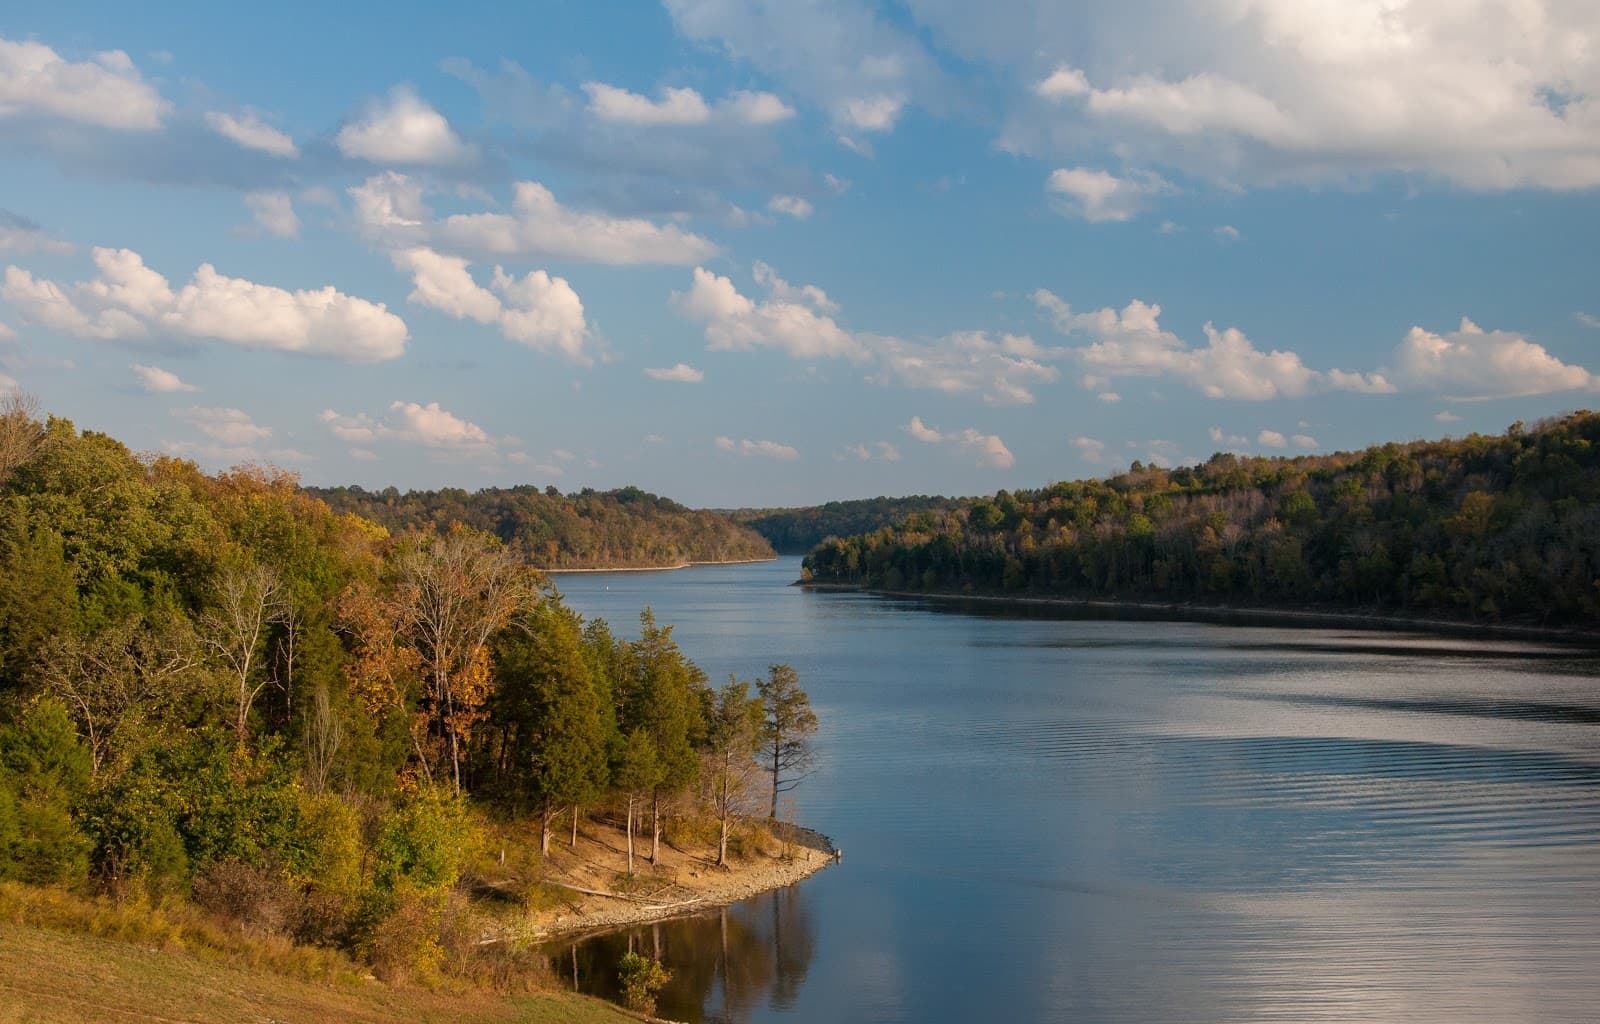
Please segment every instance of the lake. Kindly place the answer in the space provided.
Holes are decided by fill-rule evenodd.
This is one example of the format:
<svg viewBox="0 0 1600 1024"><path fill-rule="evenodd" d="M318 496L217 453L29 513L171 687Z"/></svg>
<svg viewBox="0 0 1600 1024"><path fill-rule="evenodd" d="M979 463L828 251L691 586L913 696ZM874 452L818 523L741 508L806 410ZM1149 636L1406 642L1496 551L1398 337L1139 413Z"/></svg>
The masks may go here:
<svg viewBox="0 0 1600 1024"><path fill-rule="evenodd" d="M797 589L798 558L773 563L556 577L571 606L637 636L637 611L647 604L715 683L763 674L770 661L794 665L819 717L818 771L796 791L795 818L833 838L844 861L793 888L699 917L603 936L552 950L557 972L593 992L611 991L616 960L629 946L659 953L675 977L658 1000L661 1017L694 1022L1593 1021L1600 1012L1600 656L1568 648L1387 633L953 613L924 603Z"/></svg>

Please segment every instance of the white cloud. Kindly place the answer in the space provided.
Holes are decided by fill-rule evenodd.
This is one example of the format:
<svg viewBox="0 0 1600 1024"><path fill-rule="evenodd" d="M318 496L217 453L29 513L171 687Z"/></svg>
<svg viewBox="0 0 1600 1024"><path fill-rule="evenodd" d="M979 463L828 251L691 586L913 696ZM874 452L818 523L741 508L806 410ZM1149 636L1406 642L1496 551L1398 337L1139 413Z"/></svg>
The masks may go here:
<svg viewBox="0 0 1600 1024"><path fill-rule="evenodd" d="M592 81L583 84L582 89L589 98L589 110L601 120L638 125L667 125L671 126L704 125L715 120L753 126L773 124L793 117L796 112L771 93L742 91L734 93L712 107L696 89L667 87L662 89L657 100L600 82Z"/></svg>
<svg viewBox="0 0 1600 1024"><path fill-rule="evenodd" d="M539 350L555 352L580 365L590 365L593 360L585 348L590 336L581 299L564 278L553 277L543 270L532 271L520 280L495 267L490 291L475 282L465 259L443 255L421 246L392 253L397 268L411 272L414 288L407 300L437 309L457 318L497 325L504 337Z"/></svg>
<svg viewBox="0 0 1600 1024"><path fill-rule="evenodd" d="M150 393L166 393L199 392L199 388L183 381L178 375L158 367L139 364L133 364L130 368L134 373L142 389Z"/></svg>
<svg viewBox="0 0 1600 1024"><path fill-rule="evenodd" d="M94 248L93 255L100 276L72 286L71 292L13 265L7 268L0 296L32 322L83 338L134 339L156 334L218 341L239 346L331 357L354 363L376 362L401 356L408 337L405 322L380 305L342 293L331 287L292 291L221 275L210 263L200 266L189 283L175 293L164 276L145 266L139 254L127 249Z"/></svg>
<svg viewBox="0 0 1600 1024"><path fill-rule="evenodd" d="M1282 433L1264 428L1257 435L1257 443L1265 447L1281 449L1287 447L1288 441Z"/></svg>
<svg viewBox="0 0 1600 1024"><path fill-rule="evenodd" d="M894 337L846 331L828 314L839 308L819 287L791 285L759 260L753 267L753 278L770 293L767 299L759 302L741 294L730 279L698 267L690 291L672 294L672 304L682 315L705 324L705 335L711 349L745 351L771 347L799 359L842 357L869 365L868 379L881 383L979 395L990 404L1025 404L1033 401L1032 384L1056 379L1057 371L1040 361L1038 347L1026 336L1004 335L997 339L982 331L956 332L929 344Z"/></svg>
<svg viewBox="0 0 1600 1024"><path fill-rule="evenodd" d="M823 178L823 182L828 189L836 195L842 195L849 191L851 184L849 180L842 178L831 173L824 173Z"/></svg>
<svg viewBox="0 0 1600 1024"><path fill-rule="evenodd" d="M335 137L335 146L347 157L378 163L432 165L456 165L470 162L477 156L474 148L462 142L446 119L407 86L396 86L385 101L370 101L359 119L346 124Z"/></svg>
<svg viewBox="0 0 1600 1024"><path fill-rule="evenodd" d="M891 130L906 105L906 97L902 95L877 94L869 96L850 98L843 103L843 120L850 126L860 130L872 132L883 132Z"/></svg>
<svg viewBox="0 0 1600 1024"><path fill-rule="evenodd" d="M1319 447L1318 441L1314 437L1304 434L1296 433L1289 439L1296 447L1308 450Z"/></svg>
<svg viewBox="0 0 1600 1024"><path fill-rule="evenodd" d="M258 226L273 236L284 238L298 237L301 223L293 208L291 199L287 193L268 191L249 192L245 197L245 202Z"/></svg>
<svg viewBox="0 0 1600 1024"><path fill-rule="evenodd" d="M1044 100L1016 110L1002 135L1002 145L1020 151L1071 152L1099 143L1114 145L1123 158L1184 168L1187 173L1238 183L1360 181L1386 171L1411 174L1476 189L1585 188L1600 184L1600 67L1592 41L1600 25L1592 5L1555 0L1478 4L1411 2L1306 3L1302 0L1197 0L1152 18L1116 5L1086 5L1037 11L1037 21L998 12L981 16L949 4L918 4L919 18L931 32L1002 67L1036 67L1034 94ZM1052 52L1081 58L1047 70L1038 66L1038 54Z"/></svg>
<svg viewBox="0 0 1600 1024"><path fill-rule="evenodd" d="M16 335L15 330L3 322L0 322L0 342L15 340Z"/></svg>
<svg viewBox="0 0 1600 1024"><path fill-rule="evenodd" d="M1581 311L1574 314L1575 319L1581 324L1588 327L1600 329L1600 317Z"/></svg>
<svg viewBox="0 0 1600 1024"><path fill-rule="evenodd" d="M1107 391L1097 394L1096 398L1101 401L1109 403L1115 403L1121 401L1121 395L1116 392Z"/></svg>
<svg viewBox="0 0 1600 1024"><path fill-rule="evenodd" d="M768 202L768 209L776 213L784 214L797 219L808 219L814 211L812 204L802 197L785 195L776 195Z"/></svg>
<svg viewBox="0 0 1600 1024"><path fill-rule="evenodd" d="M994 468L1011 468L1015 462L1014 456L997 435L984 434L973 428L947 432L924 424L920 417L914 416L904 429L915 439L927 443L942 444L976 461L979 465Z"/></svg>
<svg viewBox="0 0 1600 1024"><path fill-rule="evenodd" d="M373 461L379 458L378 454L372 450L359 447L352 447L348 449L348 454L350 458L360 461Z"/></svg>
<svg viewBox="0 0 1600 1024"><path fill-rule="evenodd" d="M1396 351L1394 376L1413 389L1439 392L1456 399L1481 399L1519 397L1582 389L1600 390L1600 378L1582 367L1565 363L1516 332L1486 331L1465 317L1456 331L1443 334L1432 333L1418 326L1412 327Z"/></svg>
<svg viewBox="0 0 1600 1024"><path fill-rule="evenodd" d="M242 115L237 116L223 112L208 112L205 116L206 124L215 132L242 147L286 159L293 159L299 157L299 151L291 136L264 122L254 110L245 110Z"/></svg>
<svg viewBox="0 0 1600 1024"><path fill-rule="evenodd" d="M497 255L542 254L559 258L618 265L641 264L689 265L711 257L719 251L711 241L671 224L662 225L640 218L621 218L594 211L581 211L563 206L546 187L534 181L514 185L512 211L453 215L436 224L423 223L420 196L403 176L390 175L376 182L370 178L357 198L358 212L371 226L392 231L396 226L434 238L440 246L459 251Z"/></svg>
<svg viewBox="0 0 1600 1024"><path fill-rule="evenodd" d="M861 442L846 445L842 452L834 458L839 461L850 459L862 461L875 461L894 462L900 460L900 453L897 447L888 441L877 441L869 443Z"/></svg>
<svg viewBox="0 0 1600 1024"><path fill-rule="evenodd" d="M669 368L646 368L643 373L655 380L688 383L697 383L702 381L704 377L704 372L683 363L679 363Z"/></svg>
<svg viewBox="0 0 1600 1024"><path fill-rule="evenodd" d="M168 105L151 85L144 81L126 53L119 50L97 53L88 61L70 62L46 45L32 41L17 42L0 38L0 118L25 114L43 115L124 131L153 131L159 129Z"/></svg>
<svg viewBox="0 0 1600 1024"><path fill-rule="evenodd" d="M670 298L675 308L687 318L705 323L705 335L712 350L748 350L764 347L777 348L796 358L841 357L861 359L865 352L859 340L838 326L832 318L818 312L813 301L796 301L791 290L773 287L773 298L758 303L740 294L730 279L697 267L689 292L674 292Z"/></svg>
<svg viewBox="0 0 1600 1024"><path fill-rule="evenodd" d="M1448 410L1442 410L1434 416L1435 420L1442 423L1454 423L1462 421L1462 417Z"/></svg>
<svg viewBox="0 0 1600 1024"><path fill-rule="evenodd" d="M1249 443L1249 439L1242 435L1228 434L1217 426L1212 426L1209 431L1209 436L1212 442L1223 445L1231 449L1241 449Z"/></svg>
<svg viewBox="0 0 1600 1024"><path fill-rule="evenodd" d="M443 409L438 402L423 404L398 401L391 402L386 416L381 420L363 413L345 415L330 409L323 412L319 417L333 435L343 441L360 444L376 441L394 441L414 444L436 450L481 456L493 452L496 443L484 429Z"/></svg>
<svg viewBox="0 0 1600 1024"><path fill-rule="evenodd" d="M1106 446L1103 441L1085 436L1077 436L1070 439L1070 443L1074 446L1083 460L1091 464L1099 464L1103 459Z"/></svg>
<svg viewBox="0 0 1600 1024"><path fill-rule="evenodd" d="M738 454L745 457L757 457L785 461L792 461L799 458L799 451L793 447L768 440L760 440L742 439L737 441L725 436L720 436L715 439L715 447L721 451Z"/></svg>
<svg viewBox="0 0 1600 1024"><path fill-rule="evenodd" d="M1214 229L1214 234L1220 241L1229 242L1236 242L1242 240L1242 234L1238 229L1231 225L1224 224L1219 226Z"/></svg>
<svg viewBox="0 0 1600 1024"><path fill-rule="evenodd" d="M222 445L241 448L248 448L272 436L272 430L254 423L248 414L236 408L206 407L196 406L169 411L171 415L183 420L209 438Z"/></svg>
<svg viewBox="0 0 1600 1024"><path fill-rule="evenodd" d="M928 443L938 443L943 440L943 436L938 430L926 426L919 417L914 416L905 428L914 439Z"/></svg>
<svg viewBox="0 0 1600 1024"><path fill-rule="evenodd" d="M749 62L824 109L838 129L877 132L890 130L913 99L926 106L944 107L949 89L944 74L913 33L854 0L823 0L819 3L797 4L781 0L667 0L667 9L680 33L691 40L713 44L736 60Z"/></svg>
<svg viewBox="0 0 1600 1024"><path fill-rule="evenodd" d="M1046 181L1046 189L1054 198L1053 205L1062 213L1092 222L1120 222L1130 220L1145 207L1150 197L1172 191L1171 186L1158 176L1145 173L1121 178L1104 171L1080 167L1056 169Z"/></svg>
<svg viewBox="0 0 1600 1024"><path fill-rule="evenodd" d="M65 254L73 251L73 245L49 235L35 223L19 215L0 208L0 251L37 252L56 254Z"/></svg>
<svg viewBox="0 0 1600 1024"><path fill-rule="evenodd" d="M1294 351L1261 351L1237 328L1217 329L1209 322L1202 327L1208 343L1202 348L1193 348L1159 324L1160 306L1135 299L1121 310L1106 308L1080 314L1051 292L1038 288L1032 298L1063 334L1084 334L1095 340L1089 345L1067 350L1096 380L1127 376L1176 376L1213 398L1256 400L1302 396L1317 388L1379 392L1394 390L1383 377L1334 370L1324 373L1310 369Z"/></svg>

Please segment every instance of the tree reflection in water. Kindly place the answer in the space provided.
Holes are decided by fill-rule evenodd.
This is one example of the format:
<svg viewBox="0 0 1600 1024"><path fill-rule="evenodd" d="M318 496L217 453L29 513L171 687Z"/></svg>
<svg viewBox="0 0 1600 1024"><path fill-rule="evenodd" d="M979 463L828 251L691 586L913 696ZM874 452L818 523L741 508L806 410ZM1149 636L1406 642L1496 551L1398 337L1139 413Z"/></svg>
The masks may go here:
<svg viewBox="0 0 1600 1024"><path fill-rule="evenodd" d="M616 966L624 954L632 950L661 960L673 976L657 997L657 1014L664 1018L696 1024L745 1024L763 1002L781 1010L793 1006L815 956L815 930L799 884L700 915L631 928L546 947L554 974L582 992L621 1002Z"/></svg>

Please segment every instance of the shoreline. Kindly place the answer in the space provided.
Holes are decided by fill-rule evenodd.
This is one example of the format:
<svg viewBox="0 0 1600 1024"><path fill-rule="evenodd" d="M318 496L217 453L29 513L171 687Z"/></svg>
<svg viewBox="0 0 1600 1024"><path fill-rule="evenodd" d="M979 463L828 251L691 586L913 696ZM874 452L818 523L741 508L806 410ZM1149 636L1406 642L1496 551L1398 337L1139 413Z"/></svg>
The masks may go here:
<svg viewBox="0 0 1600 1024"><path fill-rule="evenodd" d="M531 915L516 935L501 937L542 945L599 934L637 925L693 916L796 884L835 863L835 848L829 838L809 828L787 825L791 854L788 858L763 852L726 870L716 868L709 857L663 843L663 860L673 875L659 878L664 884L656 896L659 902L642 902L630 894L606 895L593 891L580 891L569 883L547 879L546 884L561 890L565 905ZM651 864L643 862L640 877L650 878ZM553 847L551 857L566 853Z"/></svg>
<svg viewBox="0 0 1600 1024"><path fill-rule="evenodd" d="M865 593L875 596L953 604L977 604L1002 607L1075 610L1090 617L1137 621L1176 621L1231 625L1271 625L1307 628L1351 628L1379 632L1415 632L1442 635L1553 642L1593 648L1600 647L1600 630L1465 621L1362 612L1227 605L1018 595L970 594L892 590L850 584L797 581L792 585L811 590Z"/></svg>
<svg viewBox="0 0 1600 1024"><path fill-rule="evenodd" d="M538 571L547 575L590 573L655 572L666 572L701 566L755 564L776 561L782 556L775 555L770 557L743 559L700 561L687 561L671 565L655 566L638 566L599 568L549 568L535 567Z"/></svg>

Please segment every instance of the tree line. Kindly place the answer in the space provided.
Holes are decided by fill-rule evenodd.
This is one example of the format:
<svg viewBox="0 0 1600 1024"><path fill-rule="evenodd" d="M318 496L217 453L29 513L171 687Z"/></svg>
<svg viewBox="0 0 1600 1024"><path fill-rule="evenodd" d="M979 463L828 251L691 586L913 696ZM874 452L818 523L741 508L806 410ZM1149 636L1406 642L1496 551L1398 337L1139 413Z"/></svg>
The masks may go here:
<svg viewBox="0 0 1600 1024"><path fill-rule="evenodd" d="M915 513L948 513L966 505L971 499L917 495L895 498L885 497L829 502L818 506L770 509L739 509L725 513L729 519L760 534L779 552L785 554L806 554L828 537L844 537L871 532L903 521Z"/></svg>
<svg viewBox="0 0 1600 1024"><path fill-rule="evenodd" d="M646 608L636 641L566 607L547 579L498 537L460 524L395 531L319 500L279 470L246 466L212 476L180 458L136 455L108 435L85 431L14 401L0 409L0 702L0 879L141 900L186 902L306 941L337 947L399 974L437 969L445 910L488 831L525 834L547 855L559 825L570 845L589 816L613 817L626 828L629 860L655 858L669 820L718 835L719 863L730 860L730 842L806 772L817 721L793 668L774 664L765 677L713 685Z"/></svg>
<svg viewBox="0 0 1600 1024"><path fill-rule="evenodd" d="M543 569L658 567L684 563L765 559L775 554L761 535L714 512L692 509L632 486L604 492L587 489L564 495L554 487L523 486L469 491L457 488L402 492L392 487L373 492L354 486L305 489L337 512L355 513L396 533L422 529L442 530L457 522L499 538L514 554Z"/></svg>
<svg viewBox="0 0 1600 1024"><path fill-rule="evenodd" d="M1495 435L1378 446L1332 455L1272 458L1217 454L1201 465L1168 469L1138 464L1109 479L1054 484L1038 490L999 493L960 509L917 514L900 524L821 544L806 557L803 571L810 580L898 590L1032 594L1370 609L1592 627L1600 620L1600 414L1584 411Z"/></svg>

